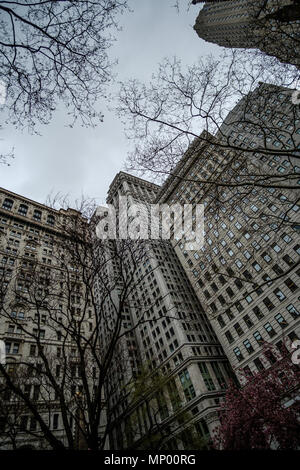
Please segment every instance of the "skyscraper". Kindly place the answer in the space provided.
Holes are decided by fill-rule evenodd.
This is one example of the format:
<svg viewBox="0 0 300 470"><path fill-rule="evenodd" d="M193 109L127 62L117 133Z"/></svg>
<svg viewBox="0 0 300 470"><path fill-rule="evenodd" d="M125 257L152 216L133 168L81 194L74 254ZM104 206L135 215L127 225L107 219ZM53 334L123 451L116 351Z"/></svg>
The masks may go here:
<svg viewBox="0 0 300 470"><path fill-rule="evenodd" d="M211 135L211 143L200 140L191 147L163 186L157 198L157 202L205 204L205 243L201 250L186 251L184 241L173 240L173 244L205 310L231 364L235 370L240 368L249 374L268 367L279 357L285 344L291 350L291 342L300 337L299 286L299 212L297 184L299 180L298 151L300 139L300 122L297 109L291 100L291 91L262 84L248 97L240 101L227 117L215 139ZM256 117L259 108L266 120L266 125ZM273 345L265 357L263 345L268 343ZM230 145L240 147L240 152L233 151ZM222 146L217 143L228 143L228 148ZM243 147L248 150L243 156Z"/></svg>
<svg viewBox="0 0 300 470"><path fill-rule="evenodd" d="M112 371L119 386L111 389L115 392L108 395L108 409L115 422L111 432L111 448L148 448L152 435L159 434L164 449L190 449L193 433L208 440L212 431L219 421L217 411L231 373L230 368L205 312L199 302L173 248L168 240L136 240L147 248L146 255L138 267L128 265L127 276L134 275L135 285L125 308L123 326L125 334L124 339L124 346L131 354L130 371L133 375L133 387L138 382L140 371L147 365L154 381L160 372L161 381L158 389L152 395L139 387L139 395L136 400L131 401L127 394L121 401L121 394L131 381L128 375L128 356L118 350L118 361L113 361L117 367ZM147 208L153 202L160 187L141 179L121 172L115 178L110 186L107 201L118 207L118 199L120 195L129 197L129 207L135 203L144 203ZM104 324L102 328L104 343L107 335ZM109 308L107 320L114 314ZM122 369L120 361L125 364Z"/></svg>
<svg viewBox="0 0 300 470"><path fill-rule="evenodd" d="M233 0L231 1L218 1L206 2L199 14L195 23L194 28L199 37L209 42L215 43L221 46L237 48L254 48L259 49L267 54L277 57L280 61L289 63L300 66L298 35L298 24L300 17L299 6L292 0L273 0L268 2L253 0L248 1L242 0Z"/></svg>

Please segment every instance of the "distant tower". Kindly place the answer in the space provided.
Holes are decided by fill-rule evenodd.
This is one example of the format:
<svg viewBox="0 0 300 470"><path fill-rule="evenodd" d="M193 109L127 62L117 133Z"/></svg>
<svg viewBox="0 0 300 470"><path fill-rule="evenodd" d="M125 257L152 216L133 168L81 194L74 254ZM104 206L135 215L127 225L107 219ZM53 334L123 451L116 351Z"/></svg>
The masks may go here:
<svg viewBox="0 0 300 470"><path fill-rule="evenodd" d="M259 49L269 55L275 56L282 62L290 63L299 67L300 63L299 36L299 27L298 23L300 18L299 5L296 0L273 0L269 1L263 0L235 0L231 1L206 2L196 20L194 28L200 38L225 47ZM193 5L200 2L193 0Z"/></svg>

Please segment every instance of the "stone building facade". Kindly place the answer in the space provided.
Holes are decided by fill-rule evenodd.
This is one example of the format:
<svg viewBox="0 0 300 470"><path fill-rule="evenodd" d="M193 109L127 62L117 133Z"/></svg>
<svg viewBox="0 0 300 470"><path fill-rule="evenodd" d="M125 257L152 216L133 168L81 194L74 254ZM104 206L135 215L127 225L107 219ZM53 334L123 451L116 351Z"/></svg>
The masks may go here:
<svg viewBox="0 0 300 470"><path fill-rule="evenodd" d="M95 319L92 308L87 308L84 301L85 287L78 268L71 265L68 257L70 253L65 247L69 242L67 229L69 222L75 218L85 222L79 213L74 209L57 210L1 188L0 193L0 275L1 297L0 338L6 345L6 368L14 378L18 373L22 364L27 366L18 380L22 381L21 388L39 410L48 427L57 439L65 442L65 432L61 412L59 396L55 394L54 388L49 385L48 379L52 373L57 382L64 381L66 406L70 408L74 416L69 416L69 423L74 437L75 447L80 447L81 437L75 422L76 408L76 397L80 397L80 391L72 374L77 366L76 347L73 340L68 333L75 322L80 320L82 329L88 337L89 331L93 330ZM10 429L6 418L2 416L1 437L1 444L10 447L13 441L8 437L14 432L14 445L17 447L26 445L36 448L47 448L40 426L28 407L14 396L4 392L1 396L2 404L11 411L13 422ZM45 372L45 363L40 356L43 350L50 369L49 373ZM6 410L1 408L0 416Z"/></svg>
<svg viewBox="0 0 300 470"><path fill-rule="evenodd" d="M259 49L269 55L273 55L283 62L287 62L295 65L299 68L299 27L300 15L299 6L292 0L273 0L268 2L253 0L232 0L230 1L215 1L205 3L198 16L195 23L194 28L199 37L207 41L226 47Z"/></svg>
<svg viewBox="0 0 300 470"><path fill-rule="evenodd" d="M147 248L147 254L137 270L133 272L136 283L124 314L125 329L135 328L124 337L125 348L131 350L131 372L138 381L137 371L147 365L154 375L159 370L163 378L159 397L141 398L137 401L121 403L118 389L109 398L110 402L108 406L118 423L111 435L111 448L146 448L149 443L149 432L166 433L163 443L164 449L188 449L191 444L191 433L195 433L201 438L208 440L218 422L218 409L232 371L208 319L196 296L173 248L168 240L147 240L142 242ZM109 189L107 201L118 208L118 196L128 196L129 205L142 202L147 207L156 197L159 187L142 179L120 172L113 181ZM122 387L127 378L123 373L120 381L120 373L115 376ZM103 328L103 342L106 335ZM179 418L184 414L184 422ZM174 403L174 394L177 398Z"/></svg>
<svg viewBox="0 0 300 470"><path fill-rule="evenodd" d="M163 186L157 198L158 203L205 204L205 243L201 250L185 250L185 242L173 240L173 244L200 301L208 316L228 359L235 370L242 369L247 373L252 373L268 367L274 363L285 345L290 349L292 342L300 336L299 305L299 227L298 185L300 168L298 164L300 136L299 112L291 101L291 90L276 89L262 83L252 95L240 101L227 117L216 137L204 138L194 143ZM260 101L266 121L255 118ZM266 359L263 349L263 343L273 345ZM245 149L245 153L234 150L235 146ZM281 133L278 141L279 129Z"/></svg>

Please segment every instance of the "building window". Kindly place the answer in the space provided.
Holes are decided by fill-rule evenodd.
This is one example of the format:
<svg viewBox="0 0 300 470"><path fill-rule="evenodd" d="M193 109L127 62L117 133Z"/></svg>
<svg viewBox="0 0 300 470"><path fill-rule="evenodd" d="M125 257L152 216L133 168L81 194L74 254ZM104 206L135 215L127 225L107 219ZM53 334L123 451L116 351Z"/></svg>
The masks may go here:
<svg viewBox="0 0 300 470"><path fill-rule="evenodd" d="M261 247L255 240L252 244L253 247L258 251Z"/></svg>
<svg viewBox="0 0 300 470"><path fill-rule="evenodd" d="M283 239L287 244L291 242L292 240L292 239L289 235L285 234L282 236Z"/></svg>
<svg viewBox="0 0 300 470"><path fill-rule="evenodd" d="M252 265L257 272L258 272L262 269L260 265L256 262L252 264Z"/></svg>
<svg viewBox="0 0 300 470"><path fill-rule="evenodd" d="M239 362L243 360L244 358L239 348L237 346L233 351L235 355Z"/></svg>
<svg viewBox="0 0 300 470"><path fill-rule="evenodd" d="M282 273L284 272L278 264L275 264L272 268L274 272L278 275L284 274Z"/></svg>
<svg viewBox="0 0 300 470"><path fill-rule="evenodd" d="M216 388L210 375L206 364L202 362L201 362L199 363L198 364L199 368L205 384L208 390L211 391L216 389Z"/></svg>
<svg viewBox="0 0 300 470"><path fill-rule="evenodd" d="M59 414L55 413L53 416L53 428L54 430L58 428L58 422Z"/></svg>
<svg viewBox="0 0 300 470"><path fill-rule="evenodd" d="M206 298L208 299L212 298L211 297L210 293L206 290L203 292Z"/></svg>
<svg viewBox="0 0 300 470"><path fill-rule="evenodd" d="M265 252L261 255L266 262L268 263L273 259Z"/></svg>
<svg viewBox="0 0 300 470"><path fill-rule="evenodd" d="M44 339L45 337L45 330L41 329L34 328L33 330L33 334L37 337L39 337L39 339Z"/></svg>
<svg viewBox="0 0 300 470"><path fill-rule="evenodd" d="M259 308L260 307L255 307L254 306L253 311L258 319L258 320L262 319L264 315L262 313Z"/></svg>
<svg viewBox="0 0 300 470"><path fill-rule="evenodd" d="M286 297L283 293L279 288L278 288L274 290L274 293L280 301L283 301Z"/></svg>
<svg viewBox="0 0 300 470"><path fill-rule="evenodd" d="M14 318L23 319L25 318L25 314L24 311L15 311L17 310L11 312L11 316Z"/></svg>
<svg viewBox="0 0 300 470"><path fill-rule="evenodd" d="M258 358L253 361L258 371L260 371L264 370L264 367L260 359Z"/></svg>
<svg viewBox="0 0 300 470"><path fill-rule="evenodd" d="M260 333L259 331L256 331L253 335L258 344L262 344L263 342L263 338Z"/></svg>
<svg viewBox="0 0 300 470"><path fill-rule="evenodd" d="M13 206L14 201L10 199L6 198L5 199L2 205L2 208L7 210L11 210Z"/></svg>
<svg viewBox="0 0 300 470"><path fill-rule="evenodd" d="M278 253L281 251L281 247L280 249L279 245L275 244L273 244L272 247L275 252Z"/></svg>
<svg viewBox="0 0 300 470"><path fill-rule="evenodd" d="M263 299L264 304L265 304L269 311L273 310L275 307L274 305L268 297L264 298L266 299Z"/></svg>
<svg viewBox="0 0 300 470"><path fill-rule="evenodd" d="M288 334L288 336L291 341L298 340L299 338L299 336L294 332L296 331L292 331L292 332Z"/></svg>
<svg viewBox="0 0 300 470"><path fill-rule="evenodd" d="M284 282L291 291L292 292L296 291L298 287L297 286L290 278L289 278L284 281Z"/></svg>
<svg viewBox="0 0 300 470"><path fill-rule="evenodd" d="M227 339L229 344L232 344L234 340L234 339L230 331L227 331L225 334L225 335Z"/></svg>
<svg viewBox="0 0 300 470"><path fill-rule="evenodd" d="M274 318L275 318L279 325L283 328L285 328L288 324L284 318L279 312Z"/></svg>
<svg viewBox="0 0 300 470"><path fill-rule="evenodd" d="M185 396L187 401L189 401L196 396L196 395L189 373L187 369L184 369L179 375L180 381L182 385Z"/></svg>
<svg viewBox="0 0 300 470"><path fill-rule="evenodd" d="M243 274L247 280L251 280L252 278L252 276L248 270L245 270L243 273Z"/></svg>
<svg viewBox="0 0 300 470"><path fill-rule="evenodd" d="M232 289L230 288L232 287L228 287L227 289L226 287L226 291L228 295L230 298L234 296L234 293Z"/></svg>
<svg viewBox="0 0 300 470"><path fill-rule="evenodd" d="M299 255L300 255L300 245L298 244L293 247L293 248L295 252Z"/></svg>
<svg viewBox="0 0 300 470"><path fill-rule="evenodd" d="M245 250L244 253L244 255L246 259L250 259L251 257L251 255L249 251L247 250Z"/></svg>
<svg viewBox="0 0 300 470"><path fill-rule="evenodd" d="M42 216L42 212L39 210L35 209L34 211L33 218L34 220L39 221L40 221Z"/></svg>
<svg viewBox="0 0 300 470"><path fill-rule="evenodd" d="M33 400L36 401L39 399L40 391L40 385L34 385L33 396Z"/></svg>
<svg viewBox="0 0 300 470"><path fill-rule="evenodd" d="M239 269L243 267L243 263L238 259L236 259L235 262L236 265Z"/></svg>
<svg viewBox="0 0 300 470"><path fill-rule="evenodd" d="M241 312L245 309L244 308L241 303L240 301L236 301L238 302L234 302L236 303L234 304L238 311Z"/></svg>
<svg viewBox="0 0 300 470"><path fill-rule="evenodd" d="M234 276L234 271L229 267L227 268L226 269L226 270L230 277Z"/></svg>
<svg viewBox="0 0 300 470"><path fill-rule="evenodd" d="M289 265L287 266L291 266L295 263L294 262L290 256L289 255L285 255L284 257L283 255L283 260Z"/></svg>
<svg viewBox="0 0 300 470"><path fill-rule="evenodd" d="M230 309L227 309L225 312L230 322L234 317L234 314L232 313Z"/></svg>
<svg viewBox="0 0 300 470"><path fill-rule="evenodd" d="M48 224L53 226L55 222L55 219L53 215L52 214L48 214L47 218L47 222Z"/></svg>
<svg viewBox="0 0 300 470"><path fill-rule="evenodd" d="M28 207L28 206L24 204L20 204L18 211L19 214L25 216L27 215Z"/></svg>
<svg viewBox="0 0 300 470"><path fill-rule="evenodd" d="M6 354L18 354L19 352L20 347L20 343L15 342L5 341L6 349Z"/></svg>
<svg viewBox="0 0 300 470"><path fill-rule="evenodd" d="M217 318L219 324L222 329L225 325L225 323L222 316L220 314Z"/></svg>
<svg viewBox="0 0 300 470"><path fill-rule="evenodd" d="M243 318L244 321L248 328L251 328L253 325L253 323L249 316L250 315L245 315Z"/></svg>
<svg viewBox="0 0 300 470"><path fill-rule="evenodd" d="M234 327L238 335L238 336L242 336L244 332L243 331L243 330L238 322L235 325L234 323Z"/></svg>
<svg viewBox="0 0 300 470"><path fill-rule="evenodd" d="M268 350L266 352L265 350L265 355L268 360L271 363L269 364L273 364L277 362L277 360L273 353L271 352L273 351Z"/></svg>
<svg viewBox="0 0 300 470"><path fill-rule="evenodd" d="M287 310L291 315L294 319L296 319L300 316L300 312L297 310L293 304L289 304L286 308Z"/></svg>
<svg viewBox="0 0 300 470"><path fill-rule="evenodd" d="M267 322L264 326L265 329L271 338L272 337L276 335L276 333L275 331L269 322Z"/></svg>
<svg viewBox="0 0 300 470"><path fill-rule="evenodd" d="M254 350L254 349L251 344L249 340L247 338L243 343L245 347L249 354L251 354Z"/></svg>
<svg viewBox="0 0 300 470"><path fill-rule="evenodd" d="M217 362L213 362L212 361L211 366L215 374L219 385L221 389L225 389L227 388L226 381L220 368L218 363Z"/></svg>

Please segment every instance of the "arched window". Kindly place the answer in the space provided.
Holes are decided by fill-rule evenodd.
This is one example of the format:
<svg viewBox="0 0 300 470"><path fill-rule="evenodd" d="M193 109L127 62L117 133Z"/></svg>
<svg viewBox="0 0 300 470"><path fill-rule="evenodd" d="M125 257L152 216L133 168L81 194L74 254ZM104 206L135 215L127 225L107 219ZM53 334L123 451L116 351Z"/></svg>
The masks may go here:
<svg viewBox="0 0 300 470"><path fill-rule="evenodd" d="M33 218L34 219L38 221L42 220L41 219L42 213L40 210L35 209L34 211Z"/></svg>
<svg viewBox="0 0 300 470"><path fill-rule="evenodd" d="M11 312L11 317L22 320L23 319L25 319L25 310L23 306L19 304L15 306Z"/></svg>
<svg viewBox="0 0 300 470"><path fill-rule="evenodd" d="M54 225L55 221L55 219L53 215L51 214L49 214L47 218L47 223L50 225Z"/></svg>
<svg viewBox="0 0 300 470"><path fill-rule="evenodd" d="M8 198L5 198L4 203L3 201L2 208L3 208L7 210L11 210L13 206L14 201Z"/></svg>
<svg viewBox="0 0 300 470"><path fill-rule="evenodd" d="M18 211L18 213L24 216L28 215L27 214L28 208L28 206L24 204L20 204Z"/></svg>

